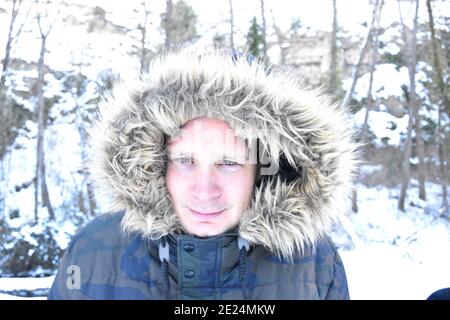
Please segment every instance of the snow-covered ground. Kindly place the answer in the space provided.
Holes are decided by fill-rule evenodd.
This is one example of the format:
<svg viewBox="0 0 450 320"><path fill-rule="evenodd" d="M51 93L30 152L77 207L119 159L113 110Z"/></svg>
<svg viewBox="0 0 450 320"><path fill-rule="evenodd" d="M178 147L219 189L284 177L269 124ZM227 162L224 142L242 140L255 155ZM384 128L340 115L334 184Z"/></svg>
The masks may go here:
<svg viewBox="0 0 450 320"><path fill-rule="evenodd" d="M392 190L385 188L368 188L362 185L358 185L358 198L359 212L349 217L350 224L345 228L352 238L351 244L343 231L336 235L336 242L340 247L340 253L345 265L351 295L351 299L412 299L425 300L433 291L450 286L450 220L439 217L440 186L433 184L427 184L428 202L420 201L418 197L417 182L413 180L409 195L406 200L407 206L406 214L397 210L398 189ZM54 277L45 278L0 278L0 292L17 292L26 290L49 289ZM7 294L0 294L0 299L23 299L25 298ZM346 243L340 243L346 236ZM45 299L45 297L38 298L32 299Z"/></svg>
<svg viewBox="0 0 450 320"><path fill-rule="evenodd" d="M438 217L441 200L440 193L440 186L427 183L428 203L419 200L418 195L417 182L412 180L412 187L406 200L407 212L403 213L397 209L397 204L399 191L382 188L374 188L370 189L360 185L358 189L358 198L359 212L350 217L354 247L350 250L341 249L340 253L345 266L352 299L425 299L433 292L441 288L450 287L450 220Z"/></svg>
<svg viewBox="0 0 450 320"><path fill-rule="evenodd" d="M47 292L51 285L54 279L54 275L50 277L34 278L0 278L0 300L13 300L36 299L34 300L46 299L46 296L31 297L27 297L19 296L20 292L34 292L38 291ZM1 293L6 292L8 293Z"/></svg>

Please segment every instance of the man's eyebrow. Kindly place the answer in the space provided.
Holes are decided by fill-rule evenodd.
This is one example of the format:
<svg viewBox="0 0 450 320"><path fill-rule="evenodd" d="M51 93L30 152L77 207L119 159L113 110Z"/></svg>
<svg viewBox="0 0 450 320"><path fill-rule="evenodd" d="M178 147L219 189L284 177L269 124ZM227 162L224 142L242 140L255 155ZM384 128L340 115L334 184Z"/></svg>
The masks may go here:
<svg viewBox="0 0 450 320"><path fill-rule="evenodd" d="M194 155L193 152L189 152L184 150L180 150L174 149L176 150L170 150L168 151L169 155L185 155L192 156Z"/></svg>

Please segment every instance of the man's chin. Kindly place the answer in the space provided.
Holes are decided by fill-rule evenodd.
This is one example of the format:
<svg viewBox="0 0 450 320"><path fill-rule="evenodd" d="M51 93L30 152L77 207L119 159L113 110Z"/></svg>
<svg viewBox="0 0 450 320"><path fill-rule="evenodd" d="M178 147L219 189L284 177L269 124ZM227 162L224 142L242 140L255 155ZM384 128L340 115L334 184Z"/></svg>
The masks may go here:
<svg viewBox="0 0 450 320"><path fill-rule="evenodd" d="M224 232L220 229L218 229L211 226L198 226L192 227L187 230L190 234L191 234L202 238L216 236L221 234Z"/></svg>
<svg viewBox="0 0 450 320"><path fill-rule="evenodd" d="M192 234L198 237L203 238L215 236L219 235L223 232L211 231L196 231L192 233Z"/></svg>

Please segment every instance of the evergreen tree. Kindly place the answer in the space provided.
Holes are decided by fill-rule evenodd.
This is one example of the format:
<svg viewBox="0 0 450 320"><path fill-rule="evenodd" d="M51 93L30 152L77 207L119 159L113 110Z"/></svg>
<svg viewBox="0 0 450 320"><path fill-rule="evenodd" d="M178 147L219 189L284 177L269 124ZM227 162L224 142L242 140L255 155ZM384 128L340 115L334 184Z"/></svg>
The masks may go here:
<svg viewBox="0 0 450 320"><path fill-rule="evenodd" d="M247 46L249 50L249 53L255 56L256 57L260 57L262 53L263 38L262 34L262 30L258 23L257 22L256 17L253 17L250 28L247 34Z"/></svg>

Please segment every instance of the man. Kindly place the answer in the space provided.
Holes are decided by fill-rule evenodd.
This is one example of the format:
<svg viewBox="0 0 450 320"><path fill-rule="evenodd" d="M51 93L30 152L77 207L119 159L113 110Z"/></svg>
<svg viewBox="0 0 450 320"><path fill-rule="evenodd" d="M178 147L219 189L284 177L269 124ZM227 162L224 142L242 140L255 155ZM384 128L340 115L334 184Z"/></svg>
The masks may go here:
<svg viewBox="0 0 450 320"><path fill-rule="evenodd" d="M328 100L315 92L301 89L290 76L272 71L268 75L261 65L215 51L199 55L182 50L153 62L149 76L134 84L120 85L102 107L99 119L92 134L94 164L91 171L99 188L109 200L111 214L96 218L75 236L68 247L49 295L49 299L349 299L349 294L343 264L327 233L342 212L349 194L356 161L356 147L351 138L351 125L346 113L329 104Z"/></svg>

